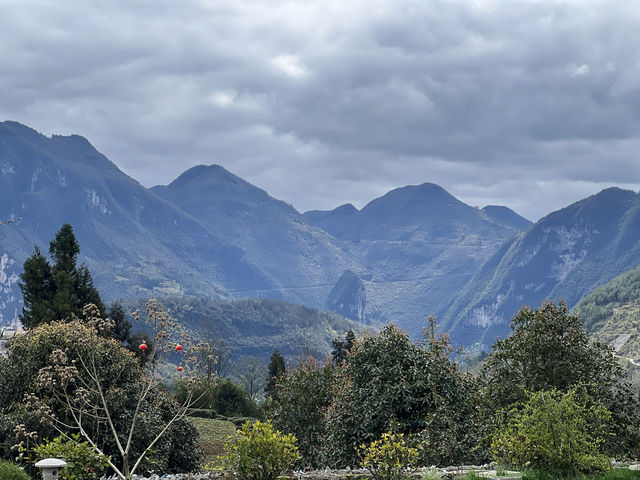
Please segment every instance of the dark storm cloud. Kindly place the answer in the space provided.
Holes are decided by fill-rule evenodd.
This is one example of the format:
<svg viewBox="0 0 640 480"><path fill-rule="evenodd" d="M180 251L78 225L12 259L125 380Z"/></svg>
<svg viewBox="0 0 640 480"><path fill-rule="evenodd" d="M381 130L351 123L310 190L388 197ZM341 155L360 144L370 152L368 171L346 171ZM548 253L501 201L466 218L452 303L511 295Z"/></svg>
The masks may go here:
<svg viewBox="0 0 640 480"><path fill-rule="evenodd" d="M505 204L533 219L612 184L639 189L640 167L636 153L640 144L640 63L636 49L640 39L640 13L633 3L584 0L319 1L110 1L24 2L0 0L0 58L0 116L24 122L46 133L81 133L128 173L147 185L168 182L192 164L218 163L300 209L329 208L350 201L358 206L394 187L426 181L436 182L470 204Z"/></svg>

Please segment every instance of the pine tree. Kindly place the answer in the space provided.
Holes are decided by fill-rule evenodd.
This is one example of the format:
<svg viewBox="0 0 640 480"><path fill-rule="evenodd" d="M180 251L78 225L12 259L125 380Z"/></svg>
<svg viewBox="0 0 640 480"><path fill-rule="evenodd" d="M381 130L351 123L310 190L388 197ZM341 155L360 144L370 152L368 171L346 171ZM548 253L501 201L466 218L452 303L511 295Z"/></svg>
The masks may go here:
<svg viewBox="0 0 640 480"><path fill-rule="evenodd" d="M42 254L39 248L35 246L35 251L33 255L26 260L24 264L24 271L21 277L22 281L19 285L23 293L23 310L19 317L22 323L25 328L32 328L43 322L49 322L55 319L52 308L53 292L53 281L51 268L47 260Z"/></svg>
<svg viewBox="0 0 640 480"><path fill-rule="evenodd" d="M285 362L283 357L277 349L275 349L270 358L270 362L268 368L268 374L267 383L265 389L265 393L268 395L272 394L275 390L276 385L279 378L286 375L286 371Z"/></svg>
<svg viewBox="0 0 640 480"><path fill-rule="evenodd" d="M131 323L125 317L125 313L123 307L119 302L115 302L111 307L109 314L109 318L114 322L114 326L112 332L113 337L122 344L131 343ZM139 345L135 345L136 349Z"/></svg>
<svg viewBox="0 0 640 480"><path fill-rule="evenodd" d="M21 276L22 281L19 285L22 290L24 298L24 305L20 319L25 328L32 328L42 323L46 323L56 320L68 320L74 316L81 317L83 307L91 302L98 307L101 315L105 315L106 310L98 292L93 285L92 277L87 267L83 264L77 268L76 263L80 249L71 225L64 224L50 243L49 252L54 263L50 264L37 247L33 255L24 262L24 272Z"/></svg>

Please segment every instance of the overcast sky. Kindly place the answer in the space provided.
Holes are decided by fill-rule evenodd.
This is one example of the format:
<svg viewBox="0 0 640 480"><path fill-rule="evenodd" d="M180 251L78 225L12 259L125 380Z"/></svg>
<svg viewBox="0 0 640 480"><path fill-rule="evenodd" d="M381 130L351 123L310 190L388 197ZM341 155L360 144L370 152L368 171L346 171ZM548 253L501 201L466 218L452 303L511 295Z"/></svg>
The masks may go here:
<svg viewBox="0 0 640 480"><path fill-rule="evenodd" d="M640 4L635 0L524 0L310 0L288 1L256 0L62 0L0 0L0 120L16 120L47 134L82 134L124 171L147 186L166 184L192 165L217 163L299 209L330 209L348 201L359 207L394 187L425 182L437 183L470 205L504 204L533 220L611 185L640 190Z"/></svg>

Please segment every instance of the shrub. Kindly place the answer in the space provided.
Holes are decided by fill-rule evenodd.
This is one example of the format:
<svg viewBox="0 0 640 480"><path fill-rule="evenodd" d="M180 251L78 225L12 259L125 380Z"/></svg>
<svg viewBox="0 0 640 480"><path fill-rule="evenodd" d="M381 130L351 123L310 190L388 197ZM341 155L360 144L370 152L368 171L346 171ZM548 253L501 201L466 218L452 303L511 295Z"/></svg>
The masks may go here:
<svg viewBox="0 0 640 480"><path fill-rule="evenodd" d="M8 461L0 460L0 480L30 480L30 476L26 474L22 468Z"/></svg>
<svg viewBox="0 0 640 480"><path fill-rule="evenodd" d="M404 476L405 468L415 465L418 457L418 449L407 446L402 434L395 434L390 432L382 433L381 439L372 442L368 445L362 444L358 450L362 457L361 466L368 469L371 473L374 480L401 480Z"/></svg>
<svg viewBox="0 0 640 480"><path fill-rule="evenodd" d="M226 455L221 458L224 467L231 470L243 480L274 480L280 475L288 471L299 456L295 437L291 434L283 434L279 431L274 429L270 422L265 423L257 421L253 424L247 421L237 433L235 440L225 445Z"/></svg>
<svg viewBox="0 0 640 480"><path fill-rule="evenodd" d="M575 388L566 393L559 392L555 390L532 393L528 401L519 408L512 409L506 416L506 420L495 434L492 443L492 450L496 461L521 468L525 466L534 469L545 470L557 475L570 475L603 471L610 467L608 458L599 452L604 436L604 426L611 415L602 405L590 403L582 388Z"/></svg>
<svg viewBox="0 0 640 480"><path fill-rule="evenodd" d="M72 434L69 436L65 435L61 435L48 442L36 446L33 450L37 460L48 458L62 458L68 465L60 471L60 477L64 480L75 480L79 479L96 480L100 478L108 465L106 457L95 452L91 446L86 442L80 442L80 438L79 434Z"/></svg>

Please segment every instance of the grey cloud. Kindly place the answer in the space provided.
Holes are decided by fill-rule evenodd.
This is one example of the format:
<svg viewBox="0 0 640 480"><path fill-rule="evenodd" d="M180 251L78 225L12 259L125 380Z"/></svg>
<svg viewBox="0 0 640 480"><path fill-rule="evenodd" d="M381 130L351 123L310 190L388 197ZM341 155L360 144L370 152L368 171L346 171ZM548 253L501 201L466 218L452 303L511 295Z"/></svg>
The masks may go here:
<svg viewBox="0 0 640 480"><path fill-rule="evenodd" d="M198 163L219 163L300 209L331 208L348 201L360 207L389 188L426 181L437 183L471 204L505 204L533 219L611 184L639 188L631 179L640 178L640 162L636 162L640 129L639 61L636 49L640 36L640 23L634 2L570 1L455 0L422 2L383 0L284 2L255 0L235 3L212 1L176 2L170 1L26 2L2 1L0 54L4 60L0 77L0 116L24 122L46 133L81 133L128 173L147 185L169 182L183 170Z"/></svg>

